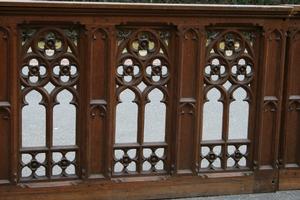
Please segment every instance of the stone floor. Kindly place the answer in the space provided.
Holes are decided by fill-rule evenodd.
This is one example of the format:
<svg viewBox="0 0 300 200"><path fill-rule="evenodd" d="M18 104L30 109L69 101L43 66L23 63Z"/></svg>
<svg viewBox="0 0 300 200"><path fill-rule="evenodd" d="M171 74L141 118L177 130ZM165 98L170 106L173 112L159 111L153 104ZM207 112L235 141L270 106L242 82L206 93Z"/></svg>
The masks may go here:
<svg viewBox="0 0 300 200"><path fill-rule="evenodd" d="M188 198L182 199L183 200L300 200L300 190L295 190L297 191L284 191L273 193L254 194L242 195L230 195L226 196L208 197Z"/></svg>

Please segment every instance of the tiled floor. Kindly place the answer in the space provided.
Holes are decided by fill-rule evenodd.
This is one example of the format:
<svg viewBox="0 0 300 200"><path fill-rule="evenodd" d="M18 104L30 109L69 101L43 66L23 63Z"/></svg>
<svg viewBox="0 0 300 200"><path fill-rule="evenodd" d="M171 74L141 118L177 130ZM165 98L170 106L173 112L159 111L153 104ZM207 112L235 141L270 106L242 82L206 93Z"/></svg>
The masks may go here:
<svg viewBox="0 0 300 200"><path fill-rule="evenodd" d="M300 200L300 190L296 191L283 191L275 193L268 193L258 194L240 195L223 196L213 197L207 197L191 198L181 199L184 200Z"/></svg>

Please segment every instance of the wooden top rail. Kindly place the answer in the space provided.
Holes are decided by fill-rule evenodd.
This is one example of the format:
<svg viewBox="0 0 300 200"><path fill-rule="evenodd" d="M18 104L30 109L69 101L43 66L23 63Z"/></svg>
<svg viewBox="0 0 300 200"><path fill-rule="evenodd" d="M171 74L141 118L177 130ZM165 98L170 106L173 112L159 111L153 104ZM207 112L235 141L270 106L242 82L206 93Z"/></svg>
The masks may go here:
<svg viewBox="0 0 300 200"><path fill-rule="evenodd" d="M1 14L32 14L36 15L41 14L68 15L72 15L76 13L76 15L141 15L157 15L172 16L176 15L185 16L209 16L213 15L216 16L222 15L223 16L256 17L279 18L285 18L297 16L300 10L300 6L290 5L278 5L274 6L272 5L219 5L197 4L158 4L136 3L110 3L88 2L58 2L54 1L50 2L40 1L16 1L12 2L8 1L0 1L0 10ZM133 9L135 13L132 13Z"/></svg>

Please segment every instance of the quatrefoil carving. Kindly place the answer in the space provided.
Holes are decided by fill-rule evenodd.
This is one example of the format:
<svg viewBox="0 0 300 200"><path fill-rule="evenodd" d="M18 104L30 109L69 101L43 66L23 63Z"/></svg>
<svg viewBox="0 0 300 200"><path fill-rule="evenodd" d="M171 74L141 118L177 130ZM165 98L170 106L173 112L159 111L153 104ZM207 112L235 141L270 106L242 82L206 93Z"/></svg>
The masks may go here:
<svg viewBox="0 0 300 200"><path fill-rule="evenodd" d="M33 57L26 60L21 70L21 79L22 79L24 84L29 85L40 85L44 84L45 81L47 81L47 70L45 66L38 58Z"/></svg>
<svg viewBox="0 0 300 200"><path fill-rule="evenodd" d="M53 68L53 75L57 83L65 85L71 85L76 81L77 81L78 76L77 67L77 63L70 58L62 58Z"/></svg>
<svg viewBox="0 0 300 200"><path fill-rule="evenodd" d="M36 159L32 159L30 163L27 165L29 166L31 170L36 171L41 165Z"/></svg>
<svg viewBox="0 0 300 200"><path fill-rule="evenodd" d="M211 162L215 161L218 157L213 151L210 151L207 156L204 157L206 158Z"/></svg>
<svg viewBox="0 0 300 200"><path fill-rule="evenodd" d="M65 157L63 157L58 163L58 165L64 169L65 169L72 163Z"/></svg>
<svg viewBox="0 0 300 200"><path fill-rule="evenodd" d="M46 155L43 153L23 153L21 157L21 176L22 178L31 179L35 178L36 179L40 178L45 176L45 171L47 162L44 156Z"/></svg>
<svg viewBox="0 0 300 200"><path fill-rule="evenodd" d="M132 161L132 159L128 156L130 155L124 154L121 160L119 161L125 166L123 167L128 167L129 165Z"/></svg>
<svg viewBox="0 0 300 200"><path fill-rule="evenodd" d="M248 156L247 147L246 145L237 145L235 146L231 145L229 146L228 147L228 151L226 157L228 158L227 163L227 167L232 168L236 168L245 167L246 165L246 161Z"/></svg>
<svg viewBox="0 0 300 200"><path fill-rule="evenodd" d="M153 59L152 59L146 69L146 77L150 84L155 84L155 85L159 84L160 85L166 82L168 82L167 81L169 77L168 67L166 66L169 66L168 61L166 60L162 57L158 57Z"/></svg>
<svg viewBox="0 0 300 200"><path fill-rule="evenodd" d="M233 156L235 159L236 160L240 160L243 156L243 154L237 149L236 149L233 155Z"/></svg>
<svg viewBox="0 0 300 200"><path fill-rule="evenodd" d="M51 58L55 56L56 54L61 52L64 47L64 41L59 33L53 32L45 32L40 38L38 42L37 43L37 49L45 56L49 58Z"/></svg>
<svg viewBox="0 0 300 200"><path fill-rule="evenodd" d="M121 84L130 85L135 84L140 81L141 81L142 75L140 67L141 67L141 63L137 60L129 57L125 57L120 61L119 65L116 70L117 75L119 83Z"/></svg>
<svg viewBox="0 0 300 200"><path fill-rule="evenodd" d="M139 32L132 41L131 44L131 48L134 53L142 59L146 59L145 58L150 56L156 51L157 47L157 41L158 41L155 35L153 35L153 33L145 31L141 32Z"/></svg>
<svg viewBox="0 0 300 200"><path fill-rule="evenodd" d="M211 58L205 68L205 77L208 82L212 84L218 84L225 81L227 77L227 72L226 65L222 63L224 63L224 62L221 58L217 58Z"/></svg>
<svg viewBox="0 0 300 200"><path fill-rule="evenodd" d="M233 59L240 54L245 47L244 44L242 37L239 35L238 34L229 32L230 33L227 33L219 40L217 44L218 46L217 51L221 53L225 58L230 60Z"/></svg>
<svg viewBox="0 0 300 200"><path fill-rule="evenodd" d="M153 165L154 165L160 160L158 156L157 155L153 153L149 158L150 163Z"/></svg>
<svg viewBox="0 0 300 200"><path fill-rule="evenodd" d="M242 58L240 59L239 59L237 64L233 65L232 69L231 67L231 71L233 78L233 79L235 82L244 84L248 83L252 80L253 76L253 66L252 61L246 58Z"/></svg>

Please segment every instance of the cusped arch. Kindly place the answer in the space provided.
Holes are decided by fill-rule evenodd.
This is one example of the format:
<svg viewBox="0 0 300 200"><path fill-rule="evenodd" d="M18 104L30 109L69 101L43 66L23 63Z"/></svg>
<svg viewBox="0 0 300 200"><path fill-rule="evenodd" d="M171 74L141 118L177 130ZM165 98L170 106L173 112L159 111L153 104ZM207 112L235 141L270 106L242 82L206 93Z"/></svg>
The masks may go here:
<svg viewBox="0 0 300 200"><path fill-rule="evenodd" d="M58 95L65 90L70 93L73 97L71 101L70 100L70 104L74 105L77 109L79 105L78 102L79 102L78 91L73 87L57 87L52 91L51 98L52 102L54 102L54 106L59 104L59 102L57 98Z"/></svg>
<svg viewBox="0 0 300 200"><path fill-rule="evenodd" d="M149 95L153 90L159 90L163 95L162 99L160 101L164 103L167 103L168 99L168 95L169 97L167 89L163 86L150 86L146 88L143 94L143 97L146 103L150 102Z"/></svg>

